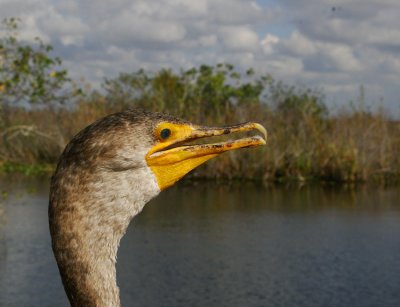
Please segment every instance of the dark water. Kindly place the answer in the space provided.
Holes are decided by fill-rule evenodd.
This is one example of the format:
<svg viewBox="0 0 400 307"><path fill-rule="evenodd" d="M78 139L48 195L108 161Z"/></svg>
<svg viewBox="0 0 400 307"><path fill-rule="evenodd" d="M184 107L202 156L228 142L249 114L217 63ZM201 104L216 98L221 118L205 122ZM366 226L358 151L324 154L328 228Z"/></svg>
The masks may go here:
<svg viewBox="0 0 400 307"><path fill-rule="evenodd" d="M227 186L208 184L187 185L181 184L159 196L134 220L121 244L117 268L123 306L400 306L400 188L370 188L348 189L311 187L271 188L246 184ZM0 306L68 306L51 252L47 220L47 182L3 178L0 183L0 205Z"/></svg>

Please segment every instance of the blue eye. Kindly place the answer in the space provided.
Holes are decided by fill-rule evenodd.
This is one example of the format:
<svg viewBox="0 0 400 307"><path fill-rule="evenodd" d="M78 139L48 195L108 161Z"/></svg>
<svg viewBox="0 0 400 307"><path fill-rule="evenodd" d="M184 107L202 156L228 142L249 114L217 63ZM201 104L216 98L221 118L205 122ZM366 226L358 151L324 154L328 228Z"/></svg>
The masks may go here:
<svg viewBox="0 0 400 307"><path fill-rule="evenodd" d="M163 129L162 131L161 129L160 135L161 139L165 140L166 139L170 136L171 132L171 130L169 129Z"/></svg>

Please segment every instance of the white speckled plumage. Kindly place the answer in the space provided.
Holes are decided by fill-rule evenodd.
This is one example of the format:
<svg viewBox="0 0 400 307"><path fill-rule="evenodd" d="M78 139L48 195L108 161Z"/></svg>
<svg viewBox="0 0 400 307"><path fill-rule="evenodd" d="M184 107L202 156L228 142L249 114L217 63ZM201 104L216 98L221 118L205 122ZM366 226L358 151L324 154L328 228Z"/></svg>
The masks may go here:
<svg viewBox="0 0 400 307"><path fill-rule="evenodd" d="M86 246L81 246L83 254L87 256L87 262L90 266L88 279L93 290L101 294L100 298L104 300L99 306L105 306L111 302L113 306L119 306L119 295L118 288L116 284L115 265L119 243L127 228L132 218L142 210L145 204L158 194L160 191L151 170L147 167L143 167L134 171L126 171L122 173L106 173L104 180L101 180L88 187L95 203L87 203L87 209L91 213L85 212L84 214L87 218L80 221L88 231L84 232L82 240L86 242ZM100 234L98 231L100 226L102 230Z"/></svg>

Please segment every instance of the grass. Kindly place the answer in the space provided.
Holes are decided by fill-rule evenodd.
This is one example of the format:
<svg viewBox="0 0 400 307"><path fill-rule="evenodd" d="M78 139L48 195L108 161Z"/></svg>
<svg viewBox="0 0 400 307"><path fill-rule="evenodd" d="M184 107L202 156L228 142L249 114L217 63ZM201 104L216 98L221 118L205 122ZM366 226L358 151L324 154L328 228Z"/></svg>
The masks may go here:
<svg viewBox="0 0 400 307"><path fill-rule="evenodd" d="M0 165L0 174L3 173L7 174L10 173L20 173L27 176L33 176L51 174L55 169L55 164L35 164L37 163L29 164L15 163L7 161L6 162L2 162Z"/></svg>
<svg viewBox="0 0 400 307"><path fill-rule="evenodd" d="M266 147L252 150L245 150L230 152L207 163L192 173L192 178L213 178L282 181L295 180L299 181L312 180L341 182L390 181L399 180L400 173L400 122L391 119L382 112L374 114L359 111L345 112L334 116L320 117L313 114L302 113L295 109L282 112L272 108L266 104L261 103L250 106L237 106L223 118L217 118L217 124L231 124L248 120L260 122L267 127L269 138ZM59 155L69 139L81 129L98 118L114 111L118 111L118 107L110 107L106 101L98 98L93 101L82 101L74 111L45 109L30 111L18 108L12 109L12 122L10 126L2 129L0 141L0 172L20 172L28 175L52 172ZM207 124L213 123L213 119L211 115L205 119ZM195 121L198 115L195 114L187 119Z"/></svg>

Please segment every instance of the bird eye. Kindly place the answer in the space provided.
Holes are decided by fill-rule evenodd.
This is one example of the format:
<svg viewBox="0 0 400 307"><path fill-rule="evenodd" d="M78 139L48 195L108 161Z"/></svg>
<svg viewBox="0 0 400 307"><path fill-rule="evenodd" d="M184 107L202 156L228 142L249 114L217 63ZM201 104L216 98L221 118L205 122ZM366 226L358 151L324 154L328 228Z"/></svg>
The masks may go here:
<svg viewBox="0 0 400 307"><path fill-rule="evenodd" d="M171 130L169 129L163 129L162 131L161 129L160 135L161 139L165 140L166 139L170 136L171 132Z"/></svg>

